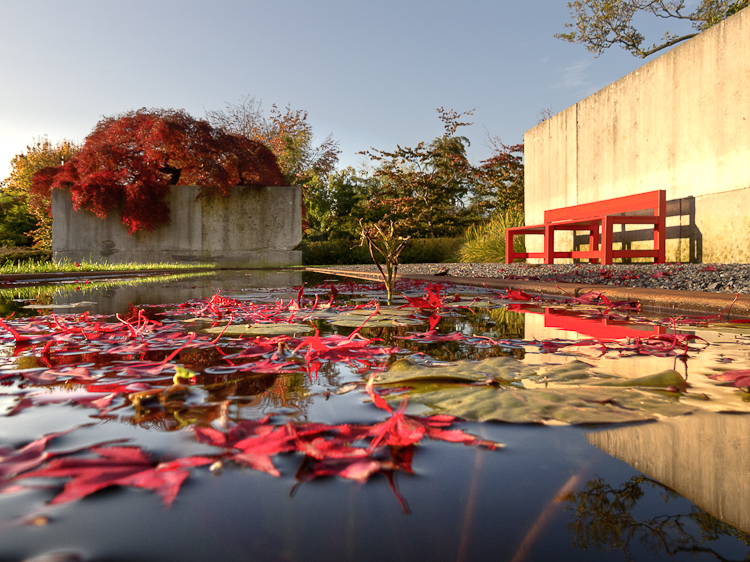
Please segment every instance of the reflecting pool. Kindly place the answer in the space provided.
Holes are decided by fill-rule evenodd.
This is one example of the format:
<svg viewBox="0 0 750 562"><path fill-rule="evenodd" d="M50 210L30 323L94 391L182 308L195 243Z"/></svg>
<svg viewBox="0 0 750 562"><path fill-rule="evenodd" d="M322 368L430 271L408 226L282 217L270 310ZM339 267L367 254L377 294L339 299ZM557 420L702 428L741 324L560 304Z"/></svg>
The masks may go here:
<svg viewBox="0 0 750 562"><path fill-rule="evenodd" d="M19 561L54 553L66 560L463 560L746 560L750 554L750 329L719 317L658 319L642 315L636 303L612 303L597 293L573 299L535 299L519 291L497 292L485 288L411 282L399 284L399 299L388 305L379 286L294 271L225 271L134 280L0 287L0 560Z"/></svg>

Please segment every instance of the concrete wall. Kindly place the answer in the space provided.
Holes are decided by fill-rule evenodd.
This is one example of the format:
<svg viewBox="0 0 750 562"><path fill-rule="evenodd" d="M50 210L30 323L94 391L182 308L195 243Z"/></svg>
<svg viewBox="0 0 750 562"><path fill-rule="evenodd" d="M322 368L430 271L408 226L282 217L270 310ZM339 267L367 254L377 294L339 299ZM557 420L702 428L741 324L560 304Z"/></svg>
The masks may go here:
<svg viewBox="0 0 750 562"><path fill-rule="evenodd" d="M210 200L196 199L199 188L195 186L174 186L171 191L168 202L171 213L170 226L161 227L152 232L138 232L130 236L117 215L101 220L88 211L73 211L69 192L54 189L52 200L53 227L53 251L56 258L65 258L75 261L88 260L112 263L129 262L150 262L213 263L220 267L277 267L301 264L301 252L292 250L302 239L301 212L301 189L295 186L275 187L233 187L229 197Z"/></svg>
<svg viewBox="0 0 750 562"><path fill-rule="evenodd" d="M745 9L696 37L680 45L609 86L529 130L525 135L526 186L525 191L526 225L543 223L543 211L548 209L666 188L668 204L667 261L697 261L723 263L750 262L750 159L750 9ZM641 230L635 234L621 234L614 240L639 246L638 240L648 240L650 231ZM541 240L529 236L530 247L541 252Z"/></svg>

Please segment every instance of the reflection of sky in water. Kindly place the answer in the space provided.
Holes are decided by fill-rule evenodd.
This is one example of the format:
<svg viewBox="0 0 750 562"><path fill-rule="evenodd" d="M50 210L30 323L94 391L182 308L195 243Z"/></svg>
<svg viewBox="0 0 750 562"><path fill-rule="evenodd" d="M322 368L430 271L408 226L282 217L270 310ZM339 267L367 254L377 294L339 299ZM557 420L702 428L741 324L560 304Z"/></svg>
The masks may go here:
<svg viewBox="0 0 750 562"><path fill-rule="evenodd" d="M227 467L220 476L194 469L171 510L165 510L156 495L136 490L110 490L61 507L46 507L52 492L39 490L1 496L0 559L17 560L51 550L69 548L98 560L208 560L212 559L315 560L623 560L622 544L610 538L634 535L626 546L635 560L668 559L671 553L699 547L712 549L729 559L741 559L750 551L736 531L701 511L696 505L744 530L750 530L746 506L750 504L750 448L744 444L750 418L704 412L663 422L615 427L550 427L488 423L462 423L459 428L506 445L503 451L489 451L423 439L412 463L416 474L396 473L394 483L407 502L411 514L404 514L384 475L363 485L334 478L294 485L299 455L274 456L280 479L244 468ZM217 419L222 401L229 403L229 417L255 419L268 412L284 419L330 423L372 423L384 419L384 412L371 407L360 390L336 395L338 388L363 379L354 367L338 363L323 363L316 381L304 375L204 375L202 388L192 389L195 406L176 414L156 405L146 413L124 408L101 420L93 417L94 410L53 402L0 418L0 446L16 446L62 428L95 422L62 438L51 447L68 450L111 439L129 439L161 457L206 454L206 449L180 428ZM536 366L582 360L609 374L634 377L675 368L694 385L691 393L713 393L719 403L737 392L715 393L716 384L704 377L729 357L735 370L749 364L744 339L702 330L694 332L714 344L690 356L686 363L672 357L599 357L595 348L575 347L548 354L529 344L518 349L483 348L456 342L425 344L395 338L428 329L424 325L362 330L369 337L441 360L480 359L501 353ZM243 299L297 298L295 291L267 292L250 288L299 285L304 280L300 271L264 276L264 272L219 272L207 278L179 279L144 286L112 287L56 295L54 303L97 301L92 314L126 313L129 304L164 303L211 297L221 287L222 294ZM522 315L497 308L446 313L438 326L439 332L483 333L495 338L576 340L602 334L602 322L574 320L579 333L565 329L564 318L536 313ZM615 523L596 526L590 518L600 516L594 494L628 489L631 479L645 476L660 484L640 483L640 495ZM186 350L178 360L199 373L219 359L212 350ZM49 515L50 523L43 528L1 525L32 511ZM8 411L18 399L8 394L18 389L6 384L0 396L0 411ZM652 544L640 543L639 534L656 520L661 525ZM0 361L35 361L32 356L10 359L11 347L0 348ZM76 390L71 388L26 388L51 395ZM617 326L617 330L630 329L656 333L654 326ZM685 495L668 498L663 485ZM323 279L305 278L308 288ZM346 336L353 328L340 328L333 330ZM589 511L577 511L584 501Z"/></svg>

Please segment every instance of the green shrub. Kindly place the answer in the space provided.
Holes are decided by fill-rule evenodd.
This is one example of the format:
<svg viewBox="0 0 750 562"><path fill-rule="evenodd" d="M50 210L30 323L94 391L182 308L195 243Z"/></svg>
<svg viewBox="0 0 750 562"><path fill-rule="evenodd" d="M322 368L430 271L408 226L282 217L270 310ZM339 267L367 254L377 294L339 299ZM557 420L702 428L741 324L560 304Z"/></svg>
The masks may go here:
<svg viewBox="0 0 750 562"><path fill-rule="evenodd" d="M399 263L448 263L455 262L458 257L458 251L464 242L463 238L428 238L424 239L416 239L410 240L407 246L400 255Z"/></svg>
<svg viewBox="0 0 750 562"><path fill-rule="evenodd" d="M38 249L27 247L10 247L2 246L0 249L0 265L3 265L7 263L13 264L17 264L24 261L34 260L40 262L46 262L51 260L52 256L51 250Z"/></svg>
<svg viewBox="0 0 750 562"><path fill-rule="evenodd" d="M338 265L371 264L372 260L366 247L360 247L358 241L346 240L331 240L314 242L303 241L298 248L303 252L303 265ZM435 238L433 239L410 239L406 247L400 255L399 263L443 263L456 261L457 252L463 242L463 238Z"/></svg>
<svg viewBox="0 0 750 562"><path fill-rule="evenodd" d="M496 213L485 223L471 226L465 233L465 241L458 253L461 262L470 263L503 263L505 259L505 234L506 228L524 225L524 215L520 210L510 210ZM525 251L525 245L521 236L514 239L514 251Z"/></svg>

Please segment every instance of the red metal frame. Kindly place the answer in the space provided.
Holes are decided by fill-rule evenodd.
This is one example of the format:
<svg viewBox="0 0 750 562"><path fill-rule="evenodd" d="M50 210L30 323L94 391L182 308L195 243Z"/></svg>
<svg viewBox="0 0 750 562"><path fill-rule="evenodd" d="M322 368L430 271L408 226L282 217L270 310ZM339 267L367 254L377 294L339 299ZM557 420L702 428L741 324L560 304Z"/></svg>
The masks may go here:
<svg viewBox="0 0 750 562"><path fill-rule="evenodd" d="M512 263L515 258L542 258L546 264L553 264L555 258L578 258L589 259L591 263L613 264L613 258L649 257L654 259L654 263L665 263L666 215L666 190L657 190L651 192L615 198L602 201L549 210L544 213L544 224L510 228L506 229L506 263ZM654 248L650 250L612 250L613 224L635 224L654 225ZM557 251L554 246L554 235L555 231L589 231L589 250L581 251ZM513 252L513 238L517 235L544 235L543 252ZM622 214L638 211L651 211L653 216L626 216Z"/></svg>
<svg viewBox="0 0 750 562"><path fill-rule="evenodd" d="M616 340L630 338L646 338L666 333L666 329L660 326L645 324L634 324L627 321L583 318L572 313L550 308L545 308L544 317L544 326L569 331L574 331L598 339L605 339Z"/></svg>

